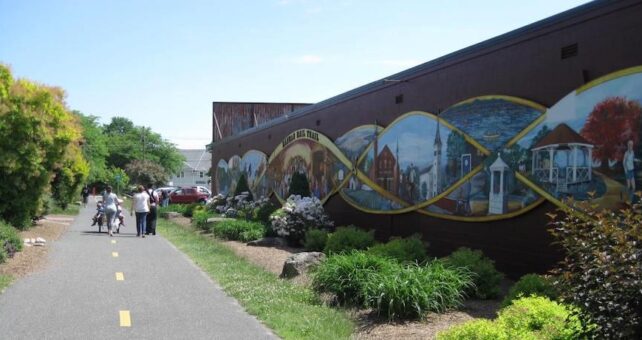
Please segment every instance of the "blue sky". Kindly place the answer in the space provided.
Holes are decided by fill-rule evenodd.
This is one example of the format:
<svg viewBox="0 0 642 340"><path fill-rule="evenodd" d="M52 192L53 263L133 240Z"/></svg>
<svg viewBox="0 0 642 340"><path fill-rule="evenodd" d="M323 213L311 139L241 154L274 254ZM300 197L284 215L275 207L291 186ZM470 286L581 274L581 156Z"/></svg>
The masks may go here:
<svg viewBox="0 0 642 340"><path fill-rule="evenodd" d="M109 1L53 0L0 0L0 62L10 66L15 76L62 87L68 92L67 103L70 108L100 117L106 123L114 116L128 117L137 125L148 126L182 148L199 148L211 141L211 101L317 102L370 82L585 3L579 0L546 0L530 2L518 2L507 0L463 1L409 0L390 1L292 0L221 1L113 0Z"/></svg>

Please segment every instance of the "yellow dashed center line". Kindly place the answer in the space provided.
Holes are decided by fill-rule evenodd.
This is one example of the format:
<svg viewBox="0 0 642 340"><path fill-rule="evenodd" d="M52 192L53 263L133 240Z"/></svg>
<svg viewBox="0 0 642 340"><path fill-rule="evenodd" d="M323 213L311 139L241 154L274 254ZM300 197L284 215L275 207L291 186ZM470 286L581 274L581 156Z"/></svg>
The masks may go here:
<svg viewBox="0 0 642 340"><path fill-rule="evenodd" d="M118 281L124 281L124 274L121 272L116 272L115 274L117 282Z"/></svg>
<svg viewBox="0 0 642 340"><path fill-rule="evenodd" d="M120 326L123 327L131 327L131 321L130 312L126 310L124 311L120 310L122 311L119 311L120 317Z"/></svg>
<svg viewBox="0 0 642 340"><path fill-rule="evenodd" d="M116 244L117 243L116 240L111 240L112 245L113 244Z"/></svg>
<svg viewBox="0 0 642 340"><path fill-rule="evenodd" d="M114 257L118 257L119 256L118 252L112 252L112 256Z"/></svg>

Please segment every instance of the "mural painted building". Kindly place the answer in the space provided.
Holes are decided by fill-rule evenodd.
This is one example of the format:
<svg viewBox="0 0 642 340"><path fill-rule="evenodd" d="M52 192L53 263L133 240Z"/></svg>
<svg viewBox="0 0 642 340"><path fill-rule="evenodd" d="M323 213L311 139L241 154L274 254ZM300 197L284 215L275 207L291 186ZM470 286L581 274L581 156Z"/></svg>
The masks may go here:
<svg viewBox="0 0 642 340"><path fill-rule="evenodd" d="M568 198L586 200L590 191L601 208L616 209L633 199L632 192L642 187L642 19L642 0L595 1L371 83L310 106L301 107L280 118L230 136L213 136L212 163L217 170L213 191L229 191L243 170L237 169L236 163L253 162L265 169L264 175L256 174L253 189L282 201L288 189L287 180L293 171L304 172L337 225L354 224L374 231L378 239L421 233L430 245L430 254L443 257L461 245L479 249L495 260L500 270L515 276L528 272L547 270L560 256L547 229L547 213L555 211Z"/></svg>

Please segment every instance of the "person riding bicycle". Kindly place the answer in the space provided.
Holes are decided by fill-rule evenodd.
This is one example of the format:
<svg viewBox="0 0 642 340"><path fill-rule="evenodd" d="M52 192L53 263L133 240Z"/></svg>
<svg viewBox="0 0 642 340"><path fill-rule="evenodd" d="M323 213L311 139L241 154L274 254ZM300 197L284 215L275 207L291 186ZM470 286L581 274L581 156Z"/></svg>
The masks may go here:
<svg viewBox="0 0 642 340"><path fill-rule="evenodd" d="M102 202L97 202L97 207L96 209L97 211L92 220L93 221L92 226L96 225L97 222L98 224L99 219L101 219L104 213L104 208Z"/></svg>

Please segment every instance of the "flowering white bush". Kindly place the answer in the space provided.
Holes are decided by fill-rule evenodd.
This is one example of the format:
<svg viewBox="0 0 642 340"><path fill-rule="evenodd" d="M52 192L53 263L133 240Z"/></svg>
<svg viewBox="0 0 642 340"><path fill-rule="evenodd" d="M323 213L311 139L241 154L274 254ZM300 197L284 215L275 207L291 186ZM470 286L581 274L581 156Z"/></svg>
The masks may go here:
<svg viewBox="0 0 642 340"><path fill-rule="evenodd" d="M272 228L278 235L287 239L293 245L300 245L305 236L305 232L310 229L328 229L332 227L333 223L326 214L320 201L315 197L302 197L298 195L291 195L283 206L270 216Z"/></svg>

